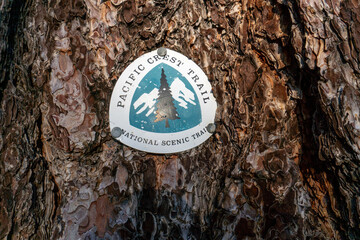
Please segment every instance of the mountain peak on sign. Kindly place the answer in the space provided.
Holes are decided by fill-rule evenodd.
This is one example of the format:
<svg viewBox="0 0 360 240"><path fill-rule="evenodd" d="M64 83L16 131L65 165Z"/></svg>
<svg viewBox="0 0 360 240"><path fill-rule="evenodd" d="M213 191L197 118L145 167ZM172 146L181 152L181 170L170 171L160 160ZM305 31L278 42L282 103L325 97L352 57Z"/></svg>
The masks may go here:
<svg viewBox="0 0 360 240"><path fill-rule="evenodd" d="M187 89L185 85L179 78L175 78L175 79L170 86L170 89L172 93L172 95L175 101L177 101L179 106L183 108L188 109L188 103L193 105L197 105L194 101L195 99L195 95L191 90ZM149 93L144 93L135 101L133 105L134 109L139 109L135 114L139 114L147 110L146 116L150 116L149 115L154 113L156 100L159 90L158 88L153 88L151 92ZM139 110L140 105L141 107Z"/></svg>
<svg viewBox="0 0 360 240"><path fill-rule="evenodd" d="M193 105L196 105L195 101L194 103L195 98L195 94L190 90L186 88L185 84L178 78L175 78L175 79L171 85L170 84L170 89L172 92L173 98L178 102L180 106L186 109L188 108L187 105L189 103Z"/></svg>

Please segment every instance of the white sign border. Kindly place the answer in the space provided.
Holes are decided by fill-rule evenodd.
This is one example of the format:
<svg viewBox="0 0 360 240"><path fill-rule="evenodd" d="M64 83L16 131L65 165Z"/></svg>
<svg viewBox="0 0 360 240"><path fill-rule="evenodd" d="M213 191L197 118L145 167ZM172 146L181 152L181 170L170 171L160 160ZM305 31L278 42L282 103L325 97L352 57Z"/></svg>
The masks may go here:
<svg viewBox="0 0 360 240"><path fill-rule="evenodd" d="M206 127L210 124L214 123L217 105L214 97L212 93L212 87L206 75L198 65L183 55L167 48L167 54L163 57L159 56L156 50L145 54L133 61L123 72L119 78L113 90L110 103L109 114L110 130L112 131L116 126L125 131L116 139L124 144L141 151L152 153L161 154L177 153L191 149L205 142L212 134L208 132ZM141 130L130 125L129 117L131 104L131 98L143 77L156 66L164 62L178 71L186 78L193 88L199 99L202 118L201 123L194 127L183 131L172 133L157 133ZM200 90L197 84L203 84Z"/></svg>

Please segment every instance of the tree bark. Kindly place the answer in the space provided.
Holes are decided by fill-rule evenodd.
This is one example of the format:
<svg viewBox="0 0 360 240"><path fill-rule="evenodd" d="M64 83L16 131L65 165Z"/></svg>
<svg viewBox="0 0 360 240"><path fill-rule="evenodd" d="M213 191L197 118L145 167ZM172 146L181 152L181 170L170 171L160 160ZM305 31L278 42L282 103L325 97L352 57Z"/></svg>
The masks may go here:
<svg viewBox="0 0 360 240"><path fill-rule="evenodd" d="M207 1L155 0L151 1L97 0L29 0L2 0L0 4L0 127L0 239L277 239L360 239L360 207L359 183L360 147L359 94L360 10L358 1L344 0L279 0ZM209 77L218 104L215 134L202 145L180 154L166 155L146 154L123 145L112 138L109 130L108 109L112 90L122 71L137 57L163 46L178 51L195 61Z"/></svg>

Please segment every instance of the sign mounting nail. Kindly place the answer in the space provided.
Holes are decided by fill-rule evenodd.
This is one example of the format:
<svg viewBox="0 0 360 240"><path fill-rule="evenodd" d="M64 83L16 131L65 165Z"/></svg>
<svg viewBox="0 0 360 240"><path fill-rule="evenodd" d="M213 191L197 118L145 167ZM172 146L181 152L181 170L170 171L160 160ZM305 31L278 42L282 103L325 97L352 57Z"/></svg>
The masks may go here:
<svg viewBox="0 0 360 240"><path fill-rule="evenodd" d="M130 64L121 75L114 88L111 98L109 114L112 136L128 146L142 151L154 153L175 153L190 149L201 144L209 138L215 130L214 120L217 105L212 93L210 84L207 77L200 67L183 55L169 49L162 48L143 55Z"/></svg>

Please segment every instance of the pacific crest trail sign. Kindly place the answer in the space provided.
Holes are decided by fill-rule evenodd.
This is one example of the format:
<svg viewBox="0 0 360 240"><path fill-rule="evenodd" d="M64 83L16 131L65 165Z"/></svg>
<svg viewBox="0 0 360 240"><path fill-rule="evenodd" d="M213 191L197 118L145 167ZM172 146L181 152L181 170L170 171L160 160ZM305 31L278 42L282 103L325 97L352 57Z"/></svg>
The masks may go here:
<svg viewBox="0 0 360 240"><path fill-rule="evenodd" d="M205 73L192 61L180 53L167 49L165 54L161 56L155 51L143 55L130 64L121 75L114 88L111 98L109 114L111 131L117 130L116 138L123 143L138 150L154 153L173 153L187 150L199 145L209 138L212 134L208 129L214 122L217 105L212 93L211 86Z"/></svg>

